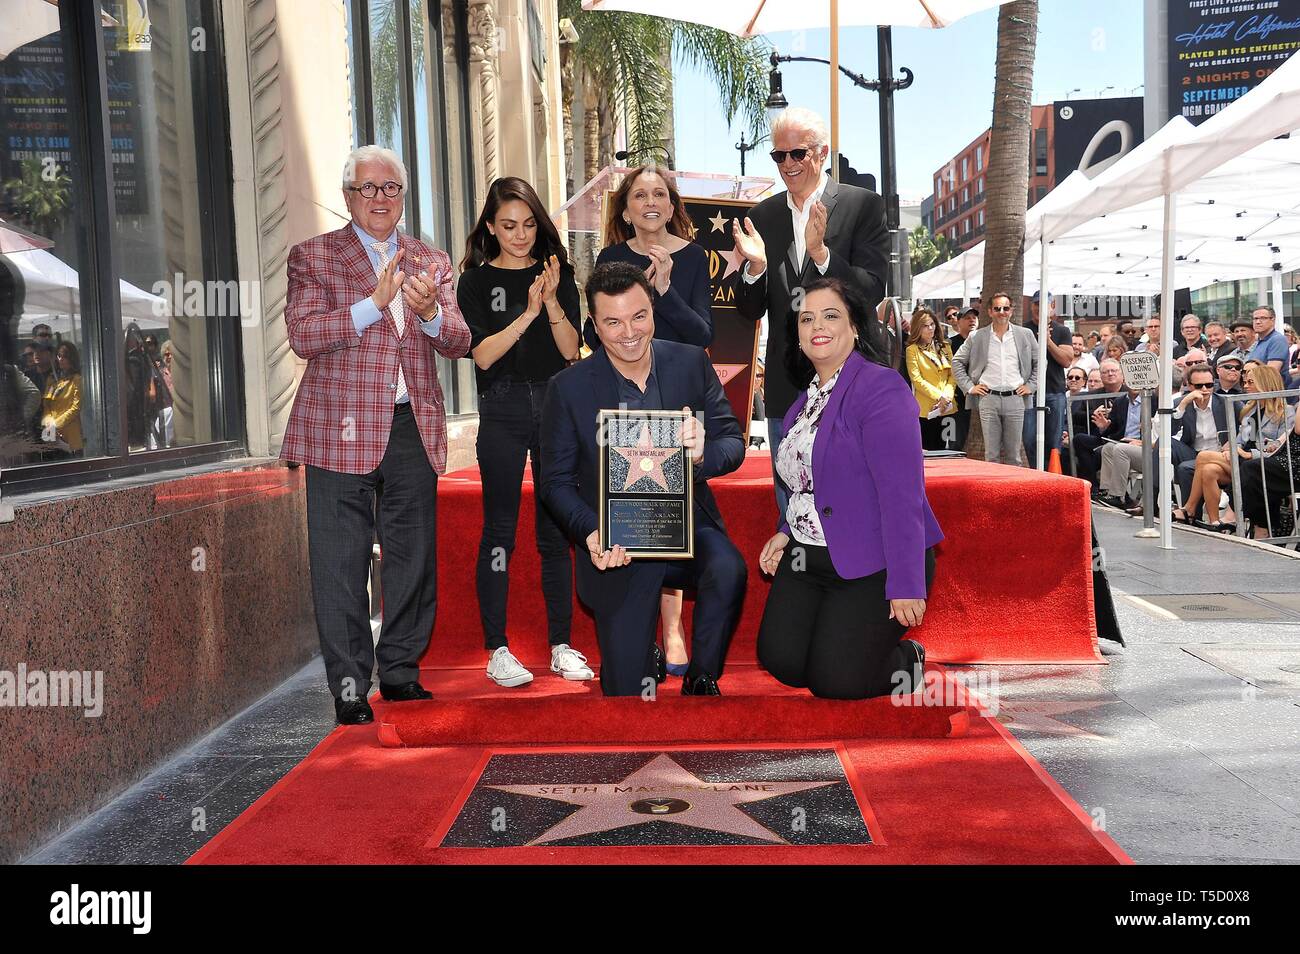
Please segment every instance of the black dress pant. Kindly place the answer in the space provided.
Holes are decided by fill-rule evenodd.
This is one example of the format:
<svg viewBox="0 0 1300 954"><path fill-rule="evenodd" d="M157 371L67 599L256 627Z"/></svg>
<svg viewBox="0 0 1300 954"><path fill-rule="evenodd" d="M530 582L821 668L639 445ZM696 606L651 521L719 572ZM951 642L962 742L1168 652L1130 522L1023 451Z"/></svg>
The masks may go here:
<svg viewBox="0 0 1300 954"><path fill-rule="evenodd" d="M509 586L509 562L515 547L525 457L530 461L534 488L535 538L541 561L541 586L547 613L549 645L569 644L572 615L572 559L568 541L542 501L539 491L541 484L540 423L546 384L504 381L480 396L477 453L481 475L484 519L476 566L476 585L486 649L490 651L507 644L507 609Z"/></svg>
<svg viewBox="0 0 1300 954"><path fill-rule="evenodd" d="M886 570L852 581L841 578L835 570L826 547L801 544L791 538L782 557L767 600L757 642L758 660L769 673L786 685L808 688L815 696L838 699L859 699L888 695L901 683L894 676L901 671L911 673L899 644L908 628L890 617L890 602L885 596ZM932 548L925 553L927 594L934 577L935 559ZM803 569L795 568L795 559L803 559Z"/></svg>
<svg viewBox="0 0 1300 954"><path fill-rule="evenodd" d="M1255 460L1240 462L1242 506L1245 515L1255 525L1267 529L1271 527L1273 536L1287 535L1279 532L1282 527L1281 503L1294 491L1300 491L1300 469L1295 474L1293 489L1288 448L1284 448L1263 461L1262 472L1260 462Z"/></svg>
<svg viewBox="0 0 1300 954"><path fill-rule="evenodd" d="M604 695L639 695L654 684L654 648L662 587L694 589L696 593L692 624L690 664L685 678L692 679L702 675L720 677L727 647L743 604L748 569L742 556L723 531L719 529L697 508L695 514L695 556L692 560L674 561L633 560L628 566L607 570L605 574L625 574L626 589L619 600L597 600L589 589L583 597L593 608L601 657L600 680ZM580 580L585 587L600 588L604 574L583 572ZM580 559L590 559L584 552Z"/></svg>
<svg viewBox="0 0 1300 954"><path fill-rule="evenodd" d="M418 661L429 642L434 625L436 605L435 525L437 476L430 463L409 404L397 404L388 443L379 467L367 474L350 474L306 466L308 538L314 609L329 688L336 699L365 699L377 657L381 683L399 684L418 680ZM383 625L377 648L373 641L367 585L376 529L382 542Z"/></svg>
<svg viewBox="0 0 1300 954"><path fill-rule="evenodd" d="M923 450L964 450L964 435L959 434L958 413L931 418L920 418L920 427Z"/></svg>
<svg viewBox="0 0 1300 954"><path fill-rule="evenodd" d="M1088 480L1094 488L1099 488L1100 454L1105 442L1098 434L1081 433L1076 432L1074 436L1074 447L1077 469L1075 476Z"/></svg>

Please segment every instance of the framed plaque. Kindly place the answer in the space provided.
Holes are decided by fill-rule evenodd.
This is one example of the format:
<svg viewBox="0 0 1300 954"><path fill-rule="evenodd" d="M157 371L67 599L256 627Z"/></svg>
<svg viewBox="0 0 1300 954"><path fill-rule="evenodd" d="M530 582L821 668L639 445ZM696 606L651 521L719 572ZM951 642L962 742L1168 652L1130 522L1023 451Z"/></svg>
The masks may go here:
<svg viewBox="0 0 1300 954"><path fill-rule="evenodd" d="M599 537L603 550L620 544L633 558L693 559L693 485L692 462L681 442L682 427L688 416L684 411L632 410L601 410L598 417L597 445L600 451Z"/></svg>

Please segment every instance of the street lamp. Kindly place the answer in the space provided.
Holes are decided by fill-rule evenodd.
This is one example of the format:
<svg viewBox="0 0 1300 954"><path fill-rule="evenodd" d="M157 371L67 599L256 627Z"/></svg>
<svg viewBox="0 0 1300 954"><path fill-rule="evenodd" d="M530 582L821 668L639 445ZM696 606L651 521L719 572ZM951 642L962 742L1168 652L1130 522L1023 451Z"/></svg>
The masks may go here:
<svg viewBox="0 0 1300 954"><path fill-rule="evenodd" d="M766 134L751 143L747 143L745 139L745 133L743 128L740 135L740 142L734 146L740 151L740 173L742 177L745 175L745 162L746 153L757 148L759 144L770 138Z"/></svg>

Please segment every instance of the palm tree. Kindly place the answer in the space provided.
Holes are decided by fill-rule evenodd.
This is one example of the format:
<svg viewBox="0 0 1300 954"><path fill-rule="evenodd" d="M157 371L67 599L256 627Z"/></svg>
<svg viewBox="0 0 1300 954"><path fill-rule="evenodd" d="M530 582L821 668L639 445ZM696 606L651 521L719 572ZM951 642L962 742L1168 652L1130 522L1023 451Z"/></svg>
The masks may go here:
<svg viewBox="0 0 1300 954"><path fill-rule="evenodd" d="M917 225L908 235L908 239L912 274L917 275L951 259L957 249L944 234L931 235L924 225Z"/></svg>
<svg viewBox="0 0 1300 954"><path fill-rule="evenodd" d="M3 188L8 195L8 204L13 211L12 219L29 227L31 231L44 236L52 236L62 223L70 202L71 180L60 166L46 167L39 158L21 159L19 177L3 182Z"/></svg>
<svg viewBox="0 0 1300 954"><path fill-rule="evenodd" d="M994 98L987 182L985 254L982 289L985 301L994 291L1006 291L1014 305L1022 300L1024 272L1024 236L1032 128L1031 103L1038 14L1038 0L1015 0L999 8ZM978 414L971 415L966 451L969 457L983 460L985 451Z"/></svg>
<svg viewBox="0 0 1300 954"><path fill-rule="evenodd" d="M999 13L992 129L987 175L986 238L982 289L989 295L996 290L1007 291L1014 304L1021 301L1024 264L1024 236L1032 127L1031 102L1038 13L1038 0L1016 0L1000 7Z"/></svg>
<svg viewBox="0 0 1300 954"><path fill-rule="evenodd" d="M673 55L692 66L703 68L717 86L723 112L729 121L738 113L744 113L752 137L760 136L766 127L765 104L768 92L769 49L763 40L742 38L720 30L653 16L615 12L583 12L580 0L559 0L558 15L571 20L579 36L578 42L563 50L572 57L589 97L582 105L587 145L584 182L612 161L616 117L621 111L627 118L629 163L668 159L662 139L673 106L670 62ZM562 95L571 115L573 86L567 83Z"/></svg>

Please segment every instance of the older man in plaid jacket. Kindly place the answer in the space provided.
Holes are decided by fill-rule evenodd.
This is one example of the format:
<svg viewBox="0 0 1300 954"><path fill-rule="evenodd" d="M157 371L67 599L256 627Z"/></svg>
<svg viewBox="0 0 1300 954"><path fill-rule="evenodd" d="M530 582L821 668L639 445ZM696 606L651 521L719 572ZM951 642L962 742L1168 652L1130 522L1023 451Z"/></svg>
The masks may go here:
<svg viewBox="0 0 1300 954"><path fill-rule="evenodd" d="M374 661L378 659L381 696L393 702L431 697L418 683L418 661L431 636L436 608L435 517L437 475L445 471L447 443L443 396L436 370L436 355L456 359L467 353L471 335L457 308L448 254L397 232L408 175L399 157L389 149L365 145L348 156L343 175L344 196L353 220L348 225L295 246L289 255L286 321L291 349L307 362L288 423L281 456L306 465L308 532L314 607L328 681L340 723L355 724L374 720L367 698ZM366 589L371 548L377 527L383 550L383 628L377 648L373 646Z"/></svg>

